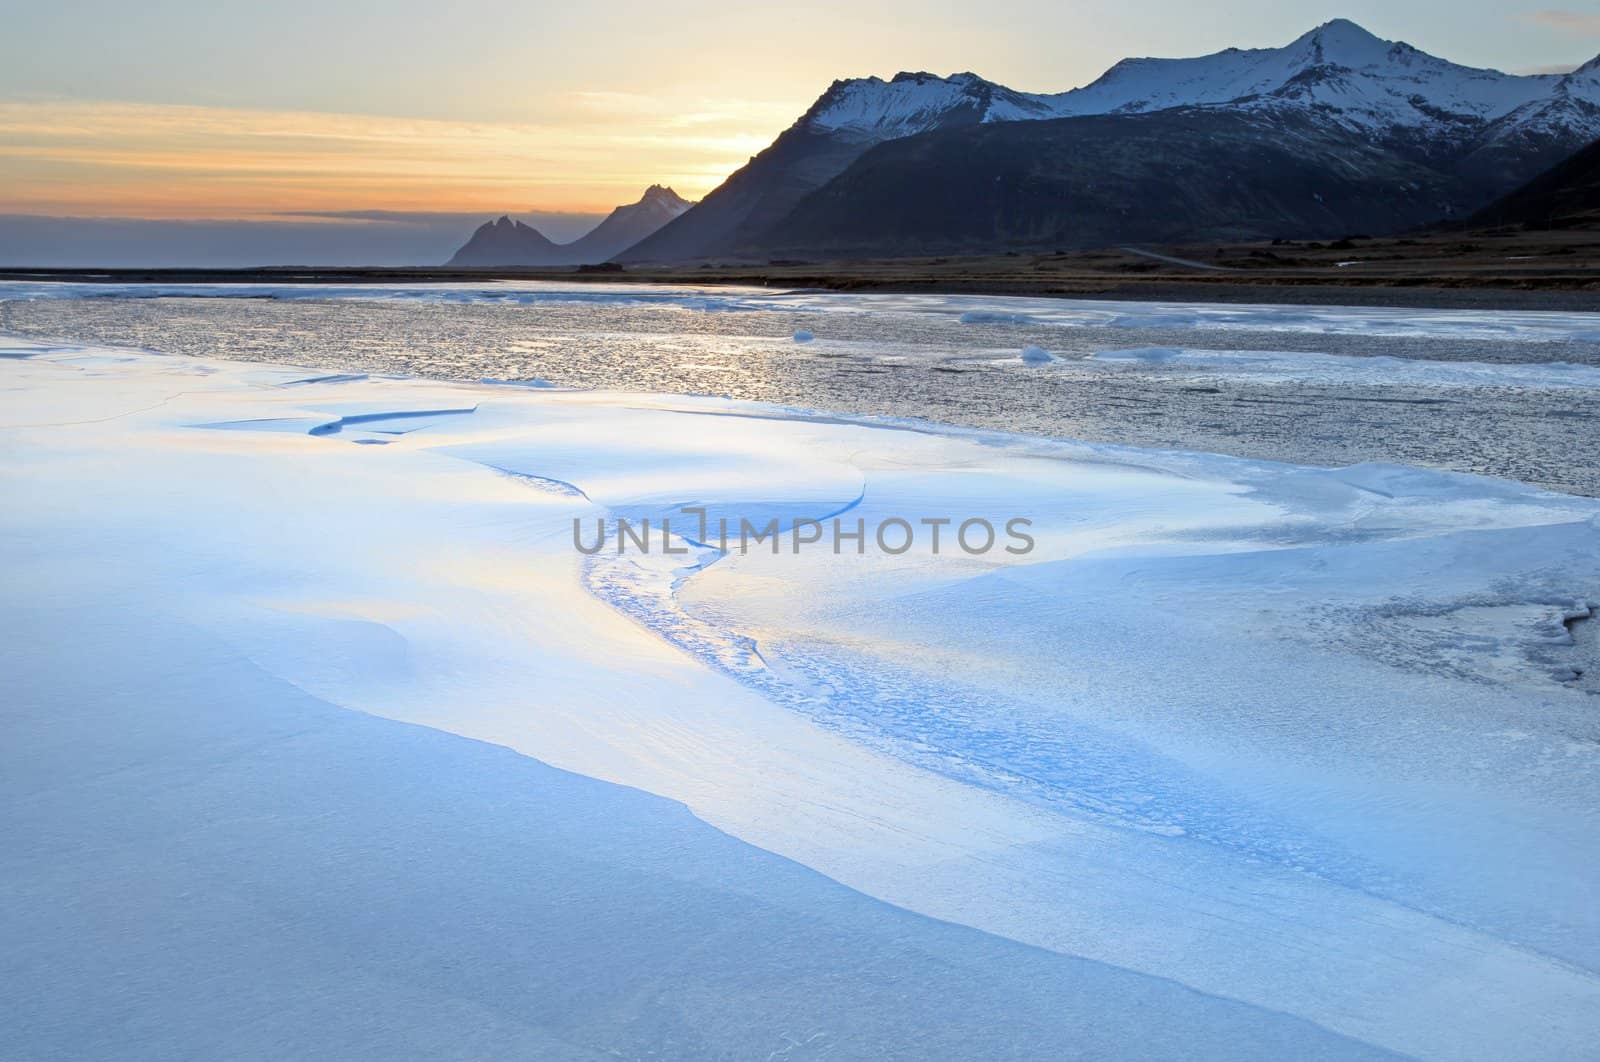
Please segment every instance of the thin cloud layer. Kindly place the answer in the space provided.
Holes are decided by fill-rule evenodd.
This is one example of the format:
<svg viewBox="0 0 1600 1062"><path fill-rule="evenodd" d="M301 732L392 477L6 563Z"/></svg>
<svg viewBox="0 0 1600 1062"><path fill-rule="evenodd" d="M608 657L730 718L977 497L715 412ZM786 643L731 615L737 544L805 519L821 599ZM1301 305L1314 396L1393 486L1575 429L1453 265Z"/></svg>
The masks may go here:
<svg viewBox="0 0 1600 1062"><path fill-rule="evenodd" d="M678 111L661 120L666 102L593 95L575 97L571 120L542 124L465 122L358 115L96 101L0 101L0 213L104 214L104 203L115 200L118 214L151 217L258 217L291 212L347 210L494 211L537 206L588 213L633 200L650 183L667 183L696 198L762 148L782 125L778 108L759 105Z"/></svg>
<svg viewBox="0 0 1600 1062"><path fill-rule="evenodd" d="M1524 14L1517 16L1524 21L1572 33L1600 36L1600 12L1584 12L1561 9L1545 9Z"/></svg>

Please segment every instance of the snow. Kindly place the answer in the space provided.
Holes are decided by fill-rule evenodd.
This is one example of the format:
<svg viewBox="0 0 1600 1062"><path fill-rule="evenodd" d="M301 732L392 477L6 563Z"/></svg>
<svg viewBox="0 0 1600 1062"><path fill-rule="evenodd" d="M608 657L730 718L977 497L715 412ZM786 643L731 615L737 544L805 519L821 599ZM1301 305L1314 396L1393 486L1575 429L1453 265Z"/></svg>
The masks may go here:
<svg viewBox="0 0 1600 1062"><path fill-rule="evenodd" d="M1579 1057L1600 1037L1600 912L1593 876L1600 734L1590 698L1570 680L1593 649L1577 616L1600 597L1600 502L1484 479L1391 466L1322 469L832 417L726 400L422 382L5 339L0 344L8 697L0 861L13 916L0 921L9 1055L298 1055L312 1028L342 1030L324 1054L664 1052L748 1057L815 1042L844 1055L996 1056L1053 1053L1355 1058L1370 1049L1432 1058ZM582 556L572 546L572 519L663 517L686 505L759 519L1029 518L1031 553L805 551Z"/></svg>
<svg viewBox="0 0 1600 1062"><path fill-rule="evenodd" d="M1381 127L1391 125L1429 127L1438 123L1441 113L1458 120L1492 121L1528 103L1555 96L1564 79L1562 75L1514 75L1462 66L1428 55L1406 44L1379 39L1348 20L1339 19L1318 27L1284 47L1225 51L1193 59L1127 59L1092 84L1060 98L1076 114L1155 110L1181 106L1224 104L1249 98L1275 103L1290 101L1303 106L1338 108L1349 121Z"/></svg>
<svg viewBox="0 0 1600 1062"><path fill-rule="evenodd" d="M1600 344L1600 312L1570 311L1448 310L1413 308L1123 301L986 296L872 295L850 305L862 311L955 314L963 325L1018 324L1128 328L1215 329L1402 337L1431 336L1519 341L1568 340ZM784 305L802 305L816 296L797 294L781 300Z"/></svg>
<svg viewBox="0 0 1600 1062"><path fill-rule="evenodd" d="M336 285L304 283L186 284L140 283L60 283L0 280L0 300L36 300L196 298L337 301L401 301L530 304L547 301L654 306L674 306L707 312L732 311L758 306L766 289L756 288L610 283L602 285L531 281L472 283L364 284Z"/></svg>
<svg viewBox="0 0 1600 1062"><path fill-rule="evenodd" d="M702 313L778 312L955 317L961 324L1219 330L1402 337L1441 337L1527 342L1562 340L1600 345L1600 311L1478 310L1071 299L1002 296L824 292L750 287L525 281L342 285L300 284L168 284L11 282L0 282L0 301L98 299L201 298L538 305L548 303L673 309Z"/></svg>
<svg viewBox="0 0 1600 1062"><path fill-rule="evenodd" d="M910 136L963 118L985 122L1060 117L1052 97L1014 92L970 73L958 73L944 79L928 73L901 73L888 82L876 77L838 81L813 106L798 123L814 131L878 141Z"/></svg>
<svg viewBox="0 0 1600 1062"><path fill-rule="evenodd" d="M1041 951L899 911L715 831L672 801L559 771L502 748L345 709L298 690L254 663L207 622L219 603L251 592L245 581L272 565L265 557L202 590L184 561L152 554L137 568L77 548L43 546L29 578L8 581L0 647L7 677L0 871L8 899L0 919L1 1055L18 1059L343 1059L877 1056L1008 1057L1041 1043L1073 1043L1102 1056L1137 1042L1153 1057L1236 1057L1239 1042L1265 1056L1363 1057L1360 1046L1295 1021L1123 970ZM402 647L381 623L328 619L332 660L402 668ZM31 516L8 508L0 523L8 545L27 532ZM170 485L160 475L110 491L113 503L138 505L138 487ZM131 527L99 513L85 528ZM29 445L28 468L54 461ZM1168 1015L1168 1028L1152 1028L1147 1013ZM175 585L201 600L175 601Z"/></svg>
<svg viewBox="0 0 1600 1062"><path fill-rule="evenodd" d="M1363 357L1309 352L1272 352L1149 347L1098 351L1087 360L1097 365L1130 369L1159 367L1192 371L1200 375L1246 375L1259 380L1329 384L1407 385L1425 387L1519 387L1560 390L1571 389L1600 389L1600 367L1561 362L1511 364L1411 359L1386 356Z"/></svg>
<svg viewBox="0 0 1600 1062"><path fill-rule="evenodd" d="M1405 43L1382 40L1348 20L1335 18L1282 47L1227 50L1195 58L1124 58L1090 85L1053 95L1015 92L966 72L941 79L929 74L900 74L887 83L876 77L837 82L800 121L814 131L883 140L923 133L971 111L983 122L1047 119L1081 115L1144 112L1191 106L1312 109L1356 130L1414 129L1432 133L1459 132L1463 122L1474 127L1509 118L1508 130L1558 122L1600 136L1600 119L1582 105L1600 105L1600 73L1592 65L1570 74L1515 75L1463 66L1429 55Z"/></svg>

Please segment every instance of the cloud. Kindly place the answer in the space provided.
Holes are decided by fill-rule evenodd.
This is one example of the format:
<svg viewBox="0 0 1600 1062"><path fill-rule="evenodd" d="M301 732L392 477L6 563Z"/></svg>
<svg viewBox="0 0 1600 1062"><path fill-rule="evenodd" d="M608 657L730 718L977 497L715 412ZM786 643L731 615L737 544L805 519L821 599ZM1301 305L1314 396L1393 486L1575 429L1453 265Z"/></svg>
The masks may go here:
<svg viewBox="0 0 1600 1062"><path fill-rule="evenodd" d="M336 221L184 220L104 217L86 218L0 214L0 265L48 267L163 267L186 266L227 267L267 265L415 265L443 263L471 232L472 225L391 225Z"/></svg>
<svg viewBox="0 0 1600 1062"><path fill-rule="evenodd" d="M1520 20L1537 24L1569 33L1600 36L1600 12L1583 12L1560 9L1547 9L1516 15Z"/></svg>
<svg viewBox="0 0 1600 1062"><path fill-rule="evenodd" d="M444 262L489 215L478 213L349 210L292 212L273 217L249 219L161 219L118 217L75 217L0 214L0 267L131 267L305 265L436 265ZM603 214L511 211L514 216L560 243L579 238L602 220Z"/></svg>
<svg viewBox="0 0 1600 1062"><path fill-rule="evenodd" d="M353 209L324 211L308 210L280 212L272 217L288 222L305 221L347 222L414 230L443 231L458 235L467 233L490 217L483 212L463 211L405 211ZM557 242L569 242L582 236L604 219L606 213L565 211L511 210L509 215L530 225Z"/></svg>
<svg viewBox="0 0 1600 1062"><path fill-rule="evenodd" d="M565 95L576 115L583 120L622 117L655 119L670 124L719 124L748 130L752 128L783 128L799 114L793 101L784 102L695 98L681 98L608 91L574 91Z"/></svg>
<svg viewBox="0 0 1600 1062"><path fill-rule="evenodd" d="M410 211L363 209L343 210L290 210L277 212L275 216L285 218L336 220L408 225L429 225L439 223L457 223L482 218L482 213L473 211ZM598 213L566 211L533 211L525 213L545 218L565 219L580 223L592 223L604 215Z"/></svg>
<svg viewBox="0 0 1600 1062"><path fill-rule="evenodd" d="M697 199L771 140L774 107L755 104L716 109L700 100L685 105L622 94L584 94L583 106L557 120L535 123L473 122L236 108L61 100L0 101L0 211L41 214L111 214L152 217L244 217L358 209L391 211L499 213L534 206L589 214L634 200L651 183L666 183Z"/></svg>

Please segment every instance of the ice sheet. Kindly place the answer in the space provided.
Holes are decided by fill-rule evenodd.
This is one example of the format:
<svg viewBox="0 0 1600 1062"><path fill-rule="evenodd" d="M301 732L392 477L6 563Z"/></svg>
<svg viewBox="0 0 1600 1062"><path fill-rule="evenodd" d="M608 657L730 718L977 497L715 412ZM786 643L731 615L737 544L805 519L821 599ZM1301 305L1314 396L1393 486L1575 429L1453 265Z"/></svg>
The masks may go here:
<svg viewBox="0 0 1600 1062"><path fill-rule="evenodd" d="M537 305L547 303L674 307L698 312L785 311L794 312L952 317L976 330L995 323L1154 329L1184 328L1401 337L1438 336L1515 341L1572 340L1600 345L1600 312L1475 310L1098 300L1025 297L876 293L843 293L751 287L525 281L337 285L317 283L246 284L74 283L0 281L0 300L169 297L333 301L408 301Z"/></svg>
<svg viewBox="0 0 1600 1062"><path fill-rule="evenodd" d="M292 731L284 693L513 749L548 765L684 803L704 823L896 907L1014 942L1306 1022L1344 1040L1313 1041L1335 1053L1362 1045L1428 1058L1575 1057L1600 1037L1597 726L1583 616L1600 595L1600 503L1498 481L1377 465L1331 470L830 417L751 403L378 379L7 341L0 365L0 442L4 447L7 613L29 677L20 710L32 736L9 749L24 799L10 829L37 888L47 889L66 852L48 838L75 834L94 852L119 833L104 803L61 803L95 778L171 779L165 759L250 670L272 686L245 714ZM572 519L661 517L686 504L756 518L1030 518L1038 547L1028 555L768 553L585 557L572 548ZM7 929L23 958L133 930L116 917ZM306 787L354 747L395 738L370 727L314 760L283 753ZM473 862L460 880L430 877L459 857L424 863L421 881L502 903ZM428 755L375 777L398 793L433 785ZM517 816L475 817L469 829L489 848L525 825ZM1239 1054L1299 1054L1258 1029L1231 1039ZM99 660L127 682L94 689L71 663ZM1201 1048L1230 1020L1220 1010L1187 1022ZM264 822L248 808L227 818L245 848ZM146 869L167 850L126 843L121 856ZM48 726L56 708L117 715ZM823 901L808 886L793 893L798 918ZM1158 1002L1146 1012L1165 1036L1176 1019ZM207 745L193 770L214 772L224 753ZM573 808L605 807L612 790L590 790ZM193 643L152 632L180 625L200 632ZM470 797L470 807L498 808L504 791ZM375 811L356 830L399 828ZM531 774L507 786L563 787ZM1045 1003L1018 998L1019 1022Z"/></svg>
<svg viewBox="0 0 1600 1062"><path fill-rule="evenodd" d="M1086 359L1095 365L1132 370L1175 370L1198 375L1243 375L1259 379L1337 385L1432 387L1520 387L1542 389L1600 388L1600 367L1563 362L1527 363L1490 363L1399 358L1388 356L1363 357L1311 352L1239 351L1157 347L1100 350Z"/></svg>

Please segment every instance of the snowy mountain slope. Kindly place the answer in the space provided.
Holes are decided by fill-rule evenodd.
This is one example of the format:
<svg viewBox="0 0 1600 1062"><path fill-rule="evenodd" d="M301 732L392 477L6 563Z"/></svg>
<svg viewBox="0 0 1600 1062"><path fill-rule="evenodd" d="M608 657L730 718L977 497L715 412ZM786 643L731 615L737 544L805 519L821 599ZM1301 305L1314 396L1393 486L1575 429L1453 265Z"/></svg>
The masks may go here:
<svg viewBox="0 0 1600 1062"><path fill-rule="evenodd" d="M1530 103L1550 98L1566 78L1561 75L1520 76L1456 65L1405 44L1381 39L1346 19L1323 24L1282 48L1232 49L1194 59L1125 59L1092 84L1054 98L1059 114L1115 113L1250 101L1254 107L1284 103L1335 110L1341 121L1357 125L1427 127L1465 120L1492 121Z"/></svg>
<svg viewBox="0 0 1600 1062"><path fill-rule="evenodd" d="M1059 96L1042 96L1017 92L988 81L968 71L943 78L925 72L901 73L888 82L875 77L837 81L798 122L813 131L857 136L877 142L959 124L1063 117Z"/></svg>
<svg viewBox="0 0 1600 1062"><path fill-rule="evenodd" d="M1403 43L1383 40L1347 20L1337 19L1316 28L1281 48L1231 49L1193 59L1124 59L1088 86L1056 94L1020 93L967 72L944 78L925 73L902 73L887 81L875 77L837 81L778 140L707 197L702 205L618 257L623 260L667 260L760 251L764 232L875 145L923 134L1001 123L1186 109L1244 111L1262 117L1265 131L1275 122L1323 127L1334 144L1339 136L1377 139L1403 158L1445 168L1445 180L1460 166L1471 187L1445 211L1474 209L1560 160L1600 135L1600 58L1572 74L1522 76L1456 65Z"/></svg>
<svg viewBox="0 0 1600 1062"><path fill-rule="evenodd" d="M1421 51L1406 43L1382 40L1349 20L1335 19L1278 48L1231 49L1198 58L1125 58L1088 86L1056 94L1031 94L1014 91L967 72L940 79L927 73L900 74L887 83L875 77L837 82L800 121L814 131L851 133L882 141L951 126L959 114L985 123L1231 104L1261 108L1287 104L1333 112L1342 123L1369 128L1401 126L1426 129L1466 122L1492 122L1509 116L1600 103L1600 57L1572 74L1517 75L1459 65Z"/></svg>
<svg viewBox="0 0 1600 1062"><path fill-rule="evenodd" d="M1600 137L1600 56L1575 71L1559 78L1550 95L1524 104L1496 120L1479 136L1460 165L1463 170L1484 174L1510 189L1571 156L1582 145Z"/></svg>

